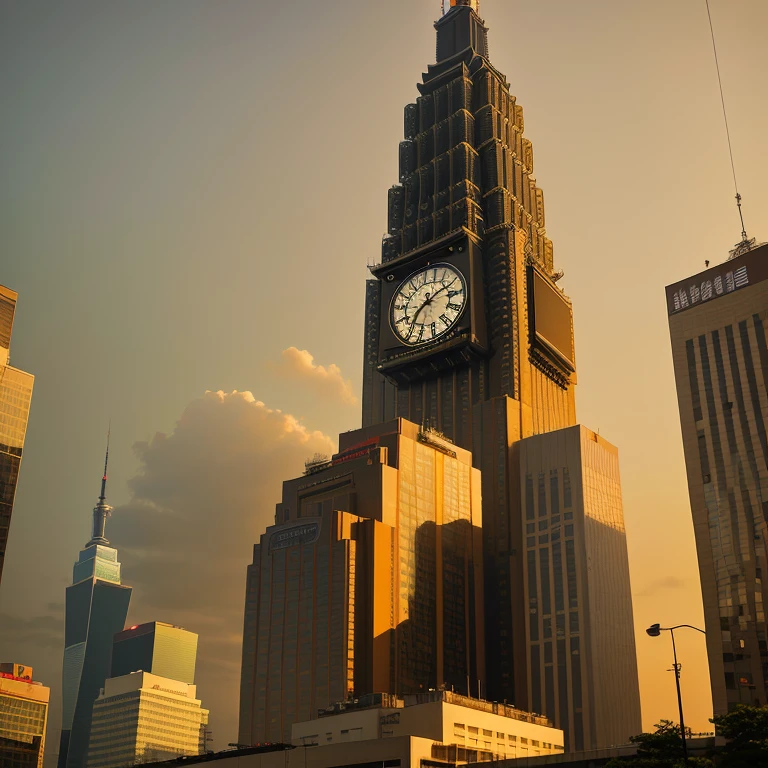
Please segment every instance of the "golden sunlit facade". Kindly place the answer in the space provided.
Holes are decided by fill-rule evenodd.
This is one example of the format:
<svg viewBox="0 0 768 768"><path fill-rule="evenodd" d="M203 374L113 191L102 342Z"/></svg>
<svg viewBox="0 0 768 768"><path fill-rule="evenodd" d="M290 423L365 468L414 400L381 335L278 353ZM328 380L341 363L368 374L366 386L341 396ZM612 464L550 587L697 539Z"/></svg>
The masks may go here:
<svg viewBox="0 0 768 768"><path fill-rule="evenodd" d="M309 719L330 704L375 691L405 694L424 692L441 686L465 693L485 680L483 653L481 504L479 472L471 466L471 455L434 432L400 420L340 435L340 452L330 460L310 464L304 477L284 483L283 502L277 506L276 523L261 538L248 573L241 692L240 743L289 740L292 723Z"/></svg>
<svg viewBox="0 0 768 768"><path fill-rule="evenodd" d="M32 375L9 365L10 346L16 303L18 296L16 292L0 285L0 576L1 580L14 500L17 486L30 408L34 379Z"/></svg>

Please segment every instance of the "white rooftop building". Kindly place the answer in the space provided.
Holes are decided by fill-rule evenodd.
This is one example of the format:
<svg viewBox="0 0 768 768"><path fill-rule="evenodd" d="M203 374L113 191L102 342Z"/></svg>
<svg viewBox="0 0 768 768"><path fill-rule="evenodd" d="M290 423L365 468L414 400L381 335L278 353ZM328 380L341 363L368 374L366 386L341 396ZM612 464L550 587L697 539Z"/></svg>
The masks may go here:
<svg viewBox="0 0 768 768"><path fill-rule="evenodd" d="M410 768L418 768L424 759L460 763L467 763L562 753L564 749L564 735L562 730L554 728L549 720L505 705L467 697L445 691L435 691L430 693L398 697L388 694L375 694L334 706L320 713L318 719L292 724L292 743L296 746L323 746L348 742L373 742L401 737L411 737ZM378 745L370 744L373 753Z"/></svg>
<svg viewBox="0 0 768 768"><path fill-rule="evenodd" d="M201 708L201 701L196 698L196 686L144 672L140 671L123 676L107 679L103 690L94 704L87 768L112 768L169 759L184 755L200 755L206 749L204 728L208 722L208 710Z"/></svg>

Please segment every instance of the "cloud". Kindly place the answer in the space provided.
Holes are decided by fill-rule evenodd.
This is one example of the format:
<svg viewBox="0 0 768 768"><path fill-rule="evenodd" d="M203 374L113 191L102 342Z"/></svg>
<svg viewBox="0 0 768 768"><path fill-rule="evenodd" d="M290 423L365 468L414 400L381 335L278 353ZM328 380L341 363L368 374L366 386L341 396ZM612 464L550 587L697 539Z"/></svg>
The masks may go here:
<svg viewBox="0 0 768 768"><path fill-rule="evenodd" d="M641 591L634 594L635 597L650 597L658 595L658 593L663 591L680 589L684 587L686 583L684 580L674 576L668 576L654 581L646 585Z"/></svg>
<svg viewBox="0 0 768 768"><path fill-rule="evenodd" d="M327 367L315 364L313 356L306 350L301 350L292 346L282 351L280 361L272 364L273 369L277 371L283 378L296 382L306 384L314 393L348 405L355 405L358 401L354 394L351 381L344 378L340 369L337 365L331 364Z"/></svg>
<svg viewBox="0 0 768 768"><path fill-rule="evenodd" d="M325 434L309 430L290 414L268 408L249 392L208 392L187 406L171 435L158 433L149 441L134 445L141 466L129 485L131 501L115 509L106 532L115 547L123 564L123 582L134 587L130 617L132 623L156 620L175 623L200 634L197 683L204 706L209 707L217 745L235 741L246 568L252 559L252 547L266 527L274 522L274 504L280 500L282 481L299 476L305 459L316 453L332 454L336 447Z"/></svg>
<svg viewBox="0 0 768 768"><path fill-rule="evenodd" d="M43 649L54 649L58 650L63 647L64 639L64 621L62 617L43 615L26 619L5 614L0 614L0 624L3 628L3 648L6 655L10 653L13 657L12 661L18 661L32 666L32 661L25 661L23 657L17 660L16 656L24 656L24 652L29 653L32 647L36 651ZM5 650L6 647L15 649L13 651Z"/></svg>

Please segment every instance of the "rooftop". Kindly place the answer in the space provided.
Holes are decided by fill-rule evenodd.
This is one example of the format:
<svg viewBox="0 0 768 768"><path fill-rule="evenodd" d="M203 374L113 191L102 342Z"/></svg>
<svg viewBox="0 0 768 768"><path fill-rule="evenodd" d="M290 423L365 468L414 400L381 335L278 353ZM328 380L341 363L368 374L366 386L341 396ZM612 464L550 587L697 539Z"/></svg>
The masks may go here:
<svg viewBox="0 0 768 768"><path fill-rule="evenodd" d="M318 711L318 717L328 717L348 711L378 708L404 708L424 704L439 702L460 706L516 720L549 727L553 727L553 723L544 716L520 710L511 705L474 698L444 690L436 690L425 693L398 696L386 693L373 693L343 702L334 703L329 707Z"/></svg>

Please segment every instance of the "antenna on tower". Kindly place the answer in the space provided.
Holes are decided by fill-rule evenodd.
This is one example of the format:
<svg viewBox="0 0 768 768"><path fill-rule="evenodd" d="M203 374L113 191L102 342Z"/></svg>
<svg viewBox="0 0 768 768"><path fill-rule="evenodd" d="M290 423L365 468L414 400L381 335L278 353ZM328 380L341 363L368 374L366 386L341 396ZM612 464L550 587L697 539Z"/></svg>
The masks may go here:
<svg viewBox="0 0 768 768"><path fill-rule="evenodd" d="M110 419L108 428L106 449L105 456L105 461L101 487L101 493L99 498L102 502L106 500L106 490L107 474L109 454L109 445L111 433L111 419Z"/></svg>
<svg viewBox="0 0 768 768"><path fill-rule="evenodd" d="M750 239L747 234L745 226L742 208L742 197L739 192L727 115L718 56L709 0L705 0L713 48L713 52L717 75L725 128L734 185L736 203L741 225L741 240L730 253L730 259L734 258L752 249L756 243L754 238Z"/></svg>

